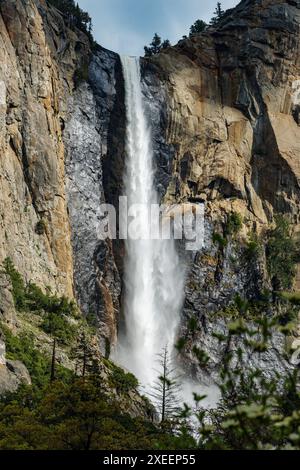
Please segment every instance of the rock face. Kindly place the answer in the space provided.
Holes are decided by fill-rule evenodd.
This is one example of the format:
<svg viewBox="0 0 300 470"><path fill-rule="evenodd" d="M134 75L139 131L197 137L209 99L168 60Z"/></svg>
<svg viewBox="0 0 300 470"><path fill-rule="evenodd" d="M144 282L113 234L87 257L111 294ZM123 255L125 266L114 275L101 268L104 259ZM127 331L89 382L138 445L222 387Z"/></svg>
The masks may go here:
<svg viewBox="0 0 300 470"><path fill-rule="evenodd" d="M145 96L152 125L157 165L157 184L165 203L206 203L205 244L203 251L187 256L190 268L186 286L186 298L183 313L183 328L189 318L198 318L198 338L193 340L209 354L216 368L223 358L213 343L211 331L225 329L222 314L211 318L211 314L222 311L234 298L237 293L256 300L269 284L263 254L249 262L245 250L245 242L252 231L263 233L275 213L287 213L297 232L299 221L299 182L300 132L298 115L299 101L299 39L300 3L292 1L244 0L234 10L229 10L216 28L210 28L204 33L182 41L175 46L150 59L143 60L143 72ZM229 213L240 213L244 222L242 231L235 240L231 238L225 247L213 242L214 232L225 238ZM276 353L271 360L276 363Z"/></svg>
<svg viewBox="0 0 300 470"><path fill-rule="evenodd" d="M180 42L177 46L154 58L150 67L146 65L146 81L154 75L151 86L155 91L155 80L163 83L167 90L168 106L161 113L161 135L165 136L165 143L176 149L171 170L172 181L168 189L168 197L180 200L187 198L197 198L215 202L236 198L245 202L245 209L252 213L261 224L269 220L273 212L288 212L292 214L294 222L298 223L299 177L298 165L300 133L297 114L299 95L299 55L298 36L300 16L299 4L295 2L266 1L242 1L236 9L229 11L217 29Z"/></svg>
<svg viewBox="0 0 300 470"><path fill-rule="evenodd" d="M238 293L256 299L269 283L263 254L250 262L245 255L245 242L252 231L264 232L276 212L288 213L297 231L299 222L300 98L299 28L300 20L300 2L277 0L243 0L235 9L229 10L217 27L184 40L155 57L142 60L143 89L149 117L152 123L157 186L162 202L169 203L206 203L205 249L183 256L189 268L182 321L183 327L191 316L198 318L199 333L196 341L214 349L210 339L210 315L223 310ZM24 277L61 294L76 298L84 313L98 315L102 351L108 341L115 342L121 307L123 244L117 241L111 242L101 240L99 229L104 217L99 204L110 203L116 205L121 194L124 162L125 119L123 78L119 56L100 47L93 47L82 32L69 28L64 15L43 0L3 0L0 4L0 176L1 191L0 212L0 263L9 256ZM243 227L237 237L229 237L226 246L216 242L215 233L224 238L229 216L234 212L243 217ZM12 305L10 288L5 277L0 274L0 314L12 323L14 314L6 305Z"/></svg>
<svg viewBox="0 0 300 470"><path fill-rule="evenodd" d="M0 272L0 322L3 322L13 327L16 322L16 313L12 293L12 287L7 275Z"/></svg>
<svg viewBox="0 0 300 470"><path fill-rule="evenodd" d="M122 77L119 56L99 48L93 55L89 39L79 30L71 30L62 14L42 0L1 1L0 10L1 69L0 74L0 161L1 195L0 264L7 257L11 258L23 277L42 286L50 286L54 292L76 298L84 313L98 314L101 322L100 328L104 337L116 340L116 320L119 307L120 281L113 254L113 245L100 241L98 227L101 219L100 204L114 197L112 178L118 187L121 181L122 163L113 168L114 161L123 159L124 122ZM10 315L6 307L2 314ZM85 81L89 77L90 85ZM5 295L0 306L5 302Z"/></svg>
<svg viewBox="0 0 300 470"><path fill-rule="evenodd" d="M0 336L0 396L8 392L12 392L16 390L21 383L29 385L31 384L31 379L29 373L27 369L22 362L18 361L7 360L5 356L5 345Z"/></svg>
<svg viewBox="0 0 300 470"><path fill-rule="evenodd" d="M15 392L22 383L27 385L31 385L31 380L28 372L26 368L22 362L18 361L7 361L6 367L0 364L0 395L4 395L8 392Z"/></svg>
<svg viewBox="0 0 300 470"><path fill-rule="evenodd" d="M0 107L1 133L0 137L1 165L1 208L0 261L9 255L26 279L30 278L41 284L50 286L55 290L72 295L72 253L70 241L70 231L65 198L64 163L64 148L62 140L62 131L65 93L70 91L72 77L66 73L61 77L57 61L54 57L53 42L56 38L62 63L65 45L63 42L64 26L60 15L47 15L47 11L43 10L39 13L38 6L45 2L19 1L3 1L0 6L0 38L1 44ZM38 223L44 228L42 234L37 234ZM54 28L60 31L57 38L52 26L55 19Z"/></svg>
<svg viewBox="0 0 300 470"><path fill-rule="evenodd" d="M122 181L122 166L124 150L124 125L118 136L118 122L114 127L114 117L126 115L123 108L119 114L115 109L117 102L122 109L124 101L122 86L121 64L118 55L99 48L92 58L89 69L89 84L83 82L69 99L68 108L70 119L66 124L64 136L66 147L66 181L69 212L72 229L72 242L74 257L75 291L81 307L85 313L97 313L101 322L100 328L102 335L114 342L116 341L120 290L120 277L115 262L113 244L109 241L102 241L100 235L104 214L99 205L109 202L116 205L120 182Z"/></svg>

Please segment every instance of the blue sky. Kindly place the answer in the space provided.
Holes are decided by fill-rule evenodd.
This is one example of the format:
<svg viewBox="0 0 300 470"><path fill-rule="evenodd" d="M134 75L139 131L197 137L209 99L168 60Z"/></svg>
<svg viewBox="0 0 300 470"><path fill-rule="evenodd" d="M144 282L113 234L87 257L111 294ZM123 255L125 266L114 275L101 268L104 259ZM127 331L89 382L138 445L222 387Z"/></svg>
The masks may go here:
<svg viewBox="0 0 300 470"><path fill-rule="evenodd" d="M79 5L92 16L94 35L98 43L105 47L121 54L136 55L143 55L143 46L150 42L155 32L159 33L163 39L168 38L172 43L176 43L184 34L188 34L191 24L199 18L209 21L215 8L217 1L211 0L78 0ZM222 5L224 9L230 8L238 4L240 0L223 0Z"/></svg>

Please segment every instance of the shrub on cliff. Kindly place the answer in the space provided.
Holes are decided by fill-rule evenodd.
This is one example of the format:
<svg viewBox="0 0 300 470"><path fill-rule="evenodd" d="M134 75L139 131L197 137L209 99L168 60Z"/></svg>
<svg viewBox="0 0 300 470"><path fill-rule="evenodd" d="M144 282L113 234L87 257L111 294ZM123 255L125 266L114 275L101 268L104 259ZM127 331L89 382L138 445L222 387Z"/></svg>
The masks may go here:
<svg viewBox="0 0 300 470"><path fill-rule="evenodd" d="M43 292L36 284L30 282L26 285L22 277L15 268L10 258L7 258L4 262L5 273L10 277L12 285L12 293L17 311L28 311L35 312L44 316L44 319L40 326L45 332L50 334L63 344L67 344L72 341L75 335L75 327L71 325L68 317L76 318L78 315L77 307L74 301L70 301L65 297L60 297Z"/></svg>
<svg viewBox="0 0 300 470"><path fill-rule="evenodd" d="M244 251L244 257L247 262L249 262L252 260L257 260L260 255L262 251L263 247L261 240L259 238L256 233L251 233L250 235Z"/></svg>
<svg viewBox="0 0 300 470"><path fill-rule="evenodd" d="M105 360L105 364L106 364L110 371L109 381L111 388L115 389L119 393L127 393L133 390L136 390L138 386L138 381L134 375L128 372L126 372L121 368L116 365L109 360Z"/></svg>
<svg viewBox="0 0 300 470"><path fill-rule="evenodd" d="M243 220L242 216L238 213L236 212L232 212L232 213L228 215L227 220L224 231L226 236L233 236L237 234L241 229L243 225Z"/></svg>
<svg viewBox="0 0 300 470"><path fill-rule="evenodd" d="M19 272L15 269L14 265L11 259L9 257L5 259L3 264L5 272L9 277L11 281L12 287L12 293L16 309L19 310L26 308L26 293L25 284L22 277Z"/></svg>
<svg viewBox="0 0 300 470"><path fill-rule="evenodd" d="M268 271L272 281L273 289L278 290L290 289L292 286L296 271L296 266L299 256L299 251L296 243L292 236L290 224L286 218L281 215L275 216L276 227L270 231L266 248L267 264Z"/></svg>
<svg viewBox="0 0 300 470"><path fill-rule="evenodd" d="M6 258L3 264L5 272L10 278L12 286L12 292L15 306L18 311L42 311L59 315L75 316L78 314L75 302L64 297L59 297L55 295L51 295L50 292L44 293L40 287L31 282L26 285L21 275L16 269L11 259L10 258Z"/></svg>
<svg viewBox="0 0 300 470"><path fill-rule="evenodd" d="M41 329L50 335L55 338L61 343L67 345L71 343L74 339L76 335L76 327L70 324L66 318L53 312L49 312L43 321L41 325Z"/></svg>

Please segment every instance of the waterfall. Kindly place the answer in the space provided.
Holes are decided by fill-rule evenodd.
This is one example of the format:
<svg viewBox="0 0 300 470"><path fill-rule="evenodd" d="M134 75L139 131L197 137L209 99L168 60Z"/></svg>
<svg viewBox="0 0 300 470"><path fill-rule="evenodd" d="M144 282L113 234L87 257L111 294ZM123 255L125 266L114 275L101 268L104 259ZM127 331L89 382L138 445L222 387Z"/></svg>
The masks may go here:
<svg viewBox="0 0 300 470"><path fill-rule="evenodd" d="M145 113L141 83L139 58L123 57L122 62L125 85L126 115L127 122L126 137L126 164L124 180L125 193L130 210L131 222L135 228L125 242L126 252L125 256L124 277L125 292L124 303L125 331L120 334L116 356L117 361L135 374L146 391L158 374L154 371L157 355L167 345L170 352L174 346L183 298L184 280L184 275L173 240L151 239L150 234L150 206L158 203L158 196L154 186L154 170L151 131ZM135 239L137 233L143 234L142 239ZM133 205L143 204L143 210Z"/></svg>

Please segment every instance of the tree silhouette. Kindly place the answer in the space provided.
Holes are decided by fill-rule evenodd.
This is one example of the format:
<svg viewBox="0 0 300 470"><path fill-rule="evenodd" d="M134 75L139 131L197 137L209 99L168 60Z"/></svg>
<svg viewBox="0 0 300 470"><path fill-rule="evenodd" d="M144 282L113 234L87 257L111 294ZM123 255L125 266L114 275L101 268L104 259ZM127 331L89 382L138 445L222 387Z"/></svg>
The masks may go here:
<svg viewBox="0 0 300 470"><path fill-rule="evenodd" d="M172 365L172 362L167 347L165 347L160 355L158 355L158 361L159 367L157 380L153 384L152 390L149 394L153 401L159 412L162 423L175 417L180 412L180 388L179 377L175 373L175 369Z"/></svg>
<svg viewBox="0 0 300 470"><path fill-rule="evenodd" d="M197 34L203 32L207 28L207 24L202 20L198 19L199 20L196 20L194 24L190 27L190 31L189 35L190 37L195 34Z"/></svg>
<svg viewBox="0 0 300 470"><path fill-rule="evenodd" d="M149 57L158 54L162 50L167 48L171 46L171 42L167 39L162 42L162 40L160 36L156 33L155 33L153 38L152 41L149 46L145 46L144 49L145 53L145 57Z"/></svg>
<svg viewBox="0 0 300 470"><path fill-rule="evenodd" d="M211 20L209 25L216 26L218 23L223 17L225 13L225 12L222 8L221 2L217 2L217 5L215 9L214 15Z"/></svg>

